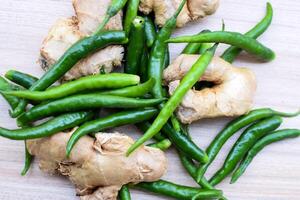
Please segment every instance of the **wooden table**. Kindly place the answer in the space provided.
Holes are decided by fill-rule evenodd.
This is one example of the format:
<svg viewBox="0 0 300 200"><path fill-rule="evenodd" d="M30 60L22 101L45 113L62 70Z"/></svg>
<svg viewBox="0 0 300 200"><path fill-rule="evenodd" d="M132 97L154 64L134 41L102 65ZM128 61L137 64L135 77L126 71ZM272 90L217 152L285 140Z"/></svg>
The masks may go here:
<svg viewBox="0 0 300 200"><path fill-rule="evenodd" d="M255 107L270 107L285 111L294 111L299 108L300 96L299 86L300 82L300 69L299 65L300 49L300 1L287 0L283 1L277 0L272 0L275 12L273 23L271 27L259 40L276 51L277 59L270 63L260 63L244 55L234 64L238 66L246 66L252 69L257 76L258 86L255 98ZM72 16L71 0L2 0L0 6L0 74L2 75L9 69L16 69L36 75L41 75L42 71L36 62L38 57L39 48L43 39L51 25L60 17ZM259 154L241 179L235 185L230 185L227 178L218 188L223 189L229 200L300 200L300 138L272 145ZM23 165L24 153L23 143L0 138L0 200L69 200L76 199L73 186L64 177L51 176L41 173L36 162L27 176L23 177L19 175ZM221 19L225 20L227 30L233 30L242 32L246 31L261 19L265 12L265 1L257 0L246 1L238 0L221 0L221 5L216 14L201 21L191 23L187 27L177 30L175 35L194 33L205 28L218 31L221 27ZM192 136L201 147L205 148L228 119L208 119L191 125ZM168 173L162 178L182 184L196 186L194 182L183 169L174 151L170 149L167 153L169 164ZM1 97L0 104L0 127L15 128L15 122L8 117L8 106ZM224 158L237 137L236 135L225 146L214 164L209 171L209 176L221 165ZM156 199L168 199L163 197L160 198L151 194L133 190L133 199L143 200ZM300 128L300 118L285 119L282 127ZM171 45L172 58L177 56L183 45ZM137 137L136 130L130 127L126 133Z"/></svg>

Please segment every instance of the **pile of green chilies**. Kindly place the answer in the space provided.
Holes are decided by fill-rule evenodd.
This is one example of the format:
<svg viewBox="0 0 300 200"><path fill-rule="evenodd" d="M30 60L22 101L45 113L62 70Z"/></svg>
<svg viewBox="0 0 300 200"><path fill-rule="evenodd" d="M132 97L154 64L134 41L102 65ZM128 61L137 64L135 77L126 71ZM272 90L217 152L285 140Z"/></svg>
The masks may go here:
<svg viewBox="0 0 300 200"><path fill-rule="evenodd" d="M15 130L0 128L0 136L15 140L26 140L50 136L58 132L78 126L67 144L66 155L69 156L74 146L79 139L87 134L93 137L95 133L106 129L128 124L134 124L145 134L132 145L127 152L127 156L151 138L155 139L155 143L148 145L165 151L172 145L176 148L182 164L190 175L201 188L190 187L176 184L162 180L150 183L140 183L134 186L159 194L178 199L225 199L221 191L213 188L233 172L231 183L235 182L242 175L257 153L271 143L300 136L300 129L287 129L277 130L283 121L282 117L296 117L300 112L292 113L279 112L269 108L256 109L231 121L215 138L205 151L198 147L193 141L186 126L182 125L173 113L181 102L187 91L193 87L204 73L215 53L219 43L225 43L231 45L221 56L226 61L231 63L243 50L264 60L269 61L275 58L274 52L256 40L262 34L267 30L272 20L273 12L271 4L267 2L267 12L264 18L254 27L245 34L226 31L201 31L198 35L170 38L172 33L176 26L176 19L187 0L183 0L174 15L160 28L156 27L151 16L138 16L139 0L113 0L107 11L105 18L93 35L85 38L72 45L58 61L39 79L28 74L13 70L7 72L4 78L0 76L0 92L12 109L11 116L17 119L17 123L22 128ZM78 61L92 53L111 44L126 44L126 51L124 69L125 73L101 74L84 77L58 86L50 87L75 65ZM201 54L190 70L181 81L173 95L170 98L162 84L162 72L169 64L169 53L168 46L169 42L173 43L188 42L182 53L187 54ZM205 172L216 157L225 143L235 134L246 128L233 146L222 166L208 182L205 176ZM105 24L125 6L124 31L104 31ZM118 108L119 110L106 117L96 118L94 111L101 108ZM129 185L124 185L119 192L119 200L131 200ZM30 166L32 157L25 147L26 157L22 175L26 174ZM34 126L30 123L52 116L50 120ZM27 103L34 106L25 112Z"/></svg>

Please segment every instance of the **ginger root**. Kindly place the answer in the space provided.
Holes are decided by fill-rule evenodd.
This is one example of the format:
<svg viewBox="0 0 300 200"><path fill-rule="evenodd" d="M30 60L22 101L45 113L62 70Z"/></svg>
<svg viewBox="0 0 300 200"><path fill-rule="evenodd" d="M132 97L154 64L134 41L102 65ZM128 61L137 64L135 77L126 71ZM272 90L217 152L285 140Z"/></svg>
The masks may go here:
<svg viewBox="0 0 300 200"><path fill-rule="evenodd" d="M129 183L148 182L157 180L166 172L166 158L161 150L155 148L144 146L129 157L125 155L128 148L134 141L129 137L125 135L117 133L112 134L106 133L100 133L96 134L96 139L88 136L82 137L75 146L69 158L66 157L66 144L73 132L66 133L62 132L52 136L40 139L31 140L27 141L27 146L30 153L39 159L39 164L42 171L53 174L58 173L68 177L76 187L77 194L80 195L82 200L116 200L118 192L122 185Z"/></svg>
<svg viewBox="0 0 300 200"><path fill-rule="evenodd" d="M219 0L187 0L187 2L177 19L177 27L182 27L190 21L205 17L205 16L213 14L217 9L219 4ZM163 26L168 19L173 15L179 6L182 0L141 0L140 3L139 9L142 13L149 14L153 10L155 14L155 21L159 26Z"/></svg>
<svg viewBox="0 0 300 200"><path fill-rule="evenodd" d="M43 43L40 51L41 57L40 61L42 68L46 70L58 60L65 52L69 47L80 39L88 35L92 34L103 19L107 8L110 4L111 0L73 0L73 6L77 17L68 18L59 20L53 25ZM117 45L111 45L91 55L77 63L62 79L64 81L72 80L84 76L98 73L102 69L107 73L111 72L114 66L120 66L123 58L124 47ZM122 13L120 12L109 21L105 28L109 30L122 30Z"/></svg>
<svg viewBox="0 0 300 200"><path fill-rule="evenodd" d="M254 95L256 88L256 81L253 72L246 68L238 68L233 66L229 63L218 57L214 57L204 74L199 81L204 81L213 82L214 86L211 88L205 88L198 91L194 89L189 90L177 110L177 114L181 122L188 124L203 118L210 118L224 116L238 116L246 113L251 109ZM169 87L169 92L171 96L180 83L180 81L199 57L199 55L188 55L182 54L169 66L164 71L163 75L164 81Z"/></svg>

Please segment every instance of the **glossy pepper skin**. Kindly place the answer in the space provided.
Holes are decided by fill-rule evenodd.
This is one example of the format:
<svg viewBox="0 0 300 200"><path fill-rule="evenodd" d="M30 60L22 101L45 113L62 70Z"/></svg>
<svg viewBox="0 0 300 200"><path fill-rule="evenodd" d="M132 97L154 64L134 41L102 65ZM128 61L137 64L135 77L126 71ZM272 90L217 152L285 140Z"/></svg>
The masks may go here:
<svg viewBox="0 0 300 200"><path fill-rule="evenodd" d="M207 189L213 189L215 188L211 185L209 183L205 178L202 178L198 183L197 178L197 176L196 171L197 173L197 168L193 160L191 159L182 152L178 151L178 154L181 162L184 167L189 174L202 188Z"/></svg>
<svg viewBox="0 0 300 200"><path fill-rule="evenodd" d="M14 70L8 70L10 71L6 72L5 77L9 80L18 85L22 86L27 89L31 87L33 83L37 81L39 79L35 77L25 73Z"/></svg>
<svg viewBox="0 0 300 200"><path fill-rule="evenodd" d="M66 155L69 156L71 152L72 149L78 140L82 137L89 134L93 134L106 129L123 125L129 124L133 124L148 120L154 117L158 112L158 110L154 108L149 109L135 110L133 110L125 111L113 114L106 117L101 118L91 121L85 123L76 130L72 135L67 144L66 151Z"/></svg>
<svg viewBox="0 0 300 200"><path fill-rule="evenodd" d="M14 140L24 140L40 138L50 136L64 130L72 128L77 126L93 118L93 113L91 112L77 112L75 113L70 113L61 115L46 122L40 125L33 127L24 128L15 130L7 130L9 129L0 128L0 136L8 138Z"/></svg>
<svg viewBox="0 0 300 200"><path fill-rule="evenodd" d="M264 119L253 124L244 131L232 148L225 160L223 165L221 169L219 169L209 181L213 186L219 183L236 168L237 165L242 159L246 154L249 149L261 138L270 132L275 130L280 126L282 122L282 118L278 116L272 116L274 117Z"/></svg>
<svg viewBox="0 0 300 200"><path fill-rule="evenodd" d="M37 101L42 101L61 98L85 91L89 91L101 89L111 89L122 88L124 87L139 84L140 80L138 76L126 74L116 73L109 74L101 74L83 77L74 81L68 82L55 87L50 88L44 91L32 91L28 90L18 91L13 91L7 92L7 94L15 96L26 99Z"/></svg>
<svg viewBox="0 0 300 200"><path fill-rule="evenodd" d="M273 51L256 40L248 36L246 36L237 32L219 31L213 31L215 32L203 33L197 35L189 36L183 36L169 39L167 42L172 43L197 43L195 42L202 43L223 43L232 45L240 48L251 54L252 54L260 58L265 61L270 61L274 59L275 58L275 54Z"/></svg>
<svg viewBox="0 0 300 200"><path fill-rule="evenodd" d="M176 26L176 20L186 1L187 0L183 0L174 15L169 19L167 21L156 36L156 39L151 49L149 60L148 71L148 78L154 78L156 81L153 89L152 94L155 98L159 98L163 97L162 84L162 74L164 66L165 57L166 49L167 45L165 41L170 38L171 34L173 30Z"/></svg>
<svg viewBox="0 0 300 200"><path fill-rule="evenodd" d="M273 10L272 6L268 1L267 5L267 9L265 17L254 27L246 33L244 34L247 36L255 39L257 38L265 32L270 25L272 21L273 15ZM237 56L241 53L242 49L234 46L231 46L223 53L221 57L225 60L230 63L232 63Z"/></svg>
<svg viewBox="0 0 300 200"><path fill-rule="evenodd" d="M291 113L285 113L273 110L274 109L266 108L261 108L250 111L249 113L248 113L239 117L228 123L225 127L215 138L210 144L206 150L206 152L209 158L209 162L203 165L201 165L197 172L199 181L201 178L205 173L207 169L213 161L223 146L228 140L230 138L236 133L243 128L253 123L263 119L278 115L278 116L287 117L292 117L296 116L300 113L299 112Z"/></svg>
<svg viewBox="0 0 300 200"><path fill-rule="evenodd" d="M300 130L296 129L284 129L282 130L278 130L270 133L259 140L247 153L247 154L238 167L232 175L231 184L236 182L238 179L245 171L248 166L252 161L257 154L267 146L270 144L287 139L291 138L295 138L300 136Z"/></svg>
<svg viewBox="0 0 300 200"><path fill-rule="evenodd" d="M183 49L182 53L185 54L199 54L199 51L202 45L202 43L188 43L184 49ZM210 30L204 30L199 33L199 34L201 33L210 32Z"/></svg>
<svg viewBox="0 0 300 200"><path fill-rule="evenodd" d="M177 199L184 200L191 200L196 195L200 195L198 196L197 196L197 200L204 199L217 199L222 197L222 191L213 189L206 190L208 189L202 189L191 187L180 185L175 184L167 181L161 180L157 181L148 183L144 182L135 185L135 187L141 188L146 190L152 192Z"/></svg>
<svg viewBox="0 0 300 200"><path fill-rule="evenodd" d="M130 74L138 74L140 66L141 66L141 58L143 53L143 49L145 45L145 31L144 27L145 23L144 19L138 16L133 20L131 30L129 36L129 42L127 47L126 58L125 68L124 69L125 73Z"/></svg>
<svg viewBox="0 0 300 200"><path fill-rule="evenodd" d="M146 46L149 48L151 48L155 41L157 36L156 30L153 20L148 16L144 16L145 22L145 28L146 42Z"/></svg>
<svg viewBox="0 0 300 200"><path fill-rule="evenodd" d="M200 56L198 60L194 64L189 71L181 81L180 85L176 89L173 95L169 99L161 110L159 114L145 134L140 138L131 146L127 152L127 155L129 155L141 145L145 142L151 138L162 129L162 128L167 122L177 107L181 102L188 90L192 88L194 84L198 81L205 71L207 67L211 61L214 55L217 45L213 47Z"/></svg>
<svg viewBox="0 0 300 200"><path fill-rule="evenodd" d="M127 5L125 16L124 23L123 28L124 26L124 30L128 36L128 33L129 35L131 29L132 23L136 17L137 16L140 0L128 0Z"/></svg>
<svg viewBox="0 0 300 200"><path fill-rule="evenodd" d="M163 132L170 140L176 147L178 149L184 153L189 157L192 159L194 159L199 162L204 163L208 162L208 157L205 152L198 147L187 135L183 134L180 132L175 131L170 124L166 123L163 127L162 130Z"/></svg>
<svg viewBox="0 0 300 200"><path fill-rule="evenodd" d="M112 44L122 44L127 43L128 40L124 31L107 31L105 32L101 32L98 34L83 38L71 46L51 68L37 81L30 87L30 91L42 91L46 89L58 80L75 65L78 61L95 52L102 48ZM26 100L21 100L18 106L12 113L12 117L17 117L24 112L27 104Z"/></svg>
<svg viewBox="0 0 300 200"><path fill-rule="evenodd" d="M12 109L13 109L17 107L20 99L14 96L8 95L3 93L3 92L7 91L20 90L21 88L15 85L9 83L7 80L0 76L0 90L3 91L2 93L1 91L1 94L3 97L5 99Z"/></svg>
<svg viewBox="0 0 300 200"><path fill-rule="evenodd" d="M125 97L121 97L109 95L95 94L78 94L80 95L75 95L61 99L56 100L48 103L46 102L34 107L27 112L22 115L18 119L19 124L26 124L33 121L62 113L78 111L86 110L104 107L107 108L130 108L149 107L154 106L162 102L165 99L138 99Z"/></svg>
<svg viewBox="0 0 300 200"><path fill-rule="evenodd" d="M105 26L113 16L115 16L118 12L122 10L122 8L126 5L127 1L128 0L112 0L110 5L107 10L105 16L103 20L100 24L97 29L94 33L94 35L96 35L102 32Z"/></svg>
<svg viewBox="0 0 300 200"><path fill-rule="evenodd" d="M154 85L155 81L154 79L149 79L149 80L141 84L135 86L131 86L123 88L112 90L100 92L98 93L106 95L111 95L125 97L142 97L151 91Z"/></svg>
<svg viewBox="0 0 300 200"><path fill-rule="evenodd" d="M129 189L127 185L123 185L120 191L119 192L118 199L121 200L131 200L131 197Z"/></svg>

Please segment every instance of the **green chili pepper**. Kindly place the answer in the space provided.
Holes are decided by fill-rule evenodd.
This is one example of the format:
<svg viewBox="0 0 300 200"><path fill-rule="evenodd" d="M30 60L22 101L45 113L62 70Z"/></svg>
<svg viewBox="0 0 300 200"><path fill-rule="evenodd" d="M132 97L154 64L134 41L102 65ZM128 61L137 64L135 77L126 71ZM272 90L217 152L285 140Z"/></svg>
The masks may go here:
<svg viewBox="0 0 300 200"><path fill-rule="evenodd" d="M15 83L24 87L25 88L30 88L32 84L38 80L39 79L28 74L23 73L15 70L8 70L10 71L6 72L5 77L9 80Z"/></svg>
<svg viewBox="0 0 300 200"><path fill-rule="evenodd" d="M188 43L184 49L183 49L182 53L185 54L199 54L199 51L202 45L202 43ZM200 32L199 31L199 35L201 33L212 32L209 30L204 30Z"/></svg>
<svg viewBox="0 0 300 200"><path fill-rule="evenodd" d="M0 75L0 89L1 91L5 91L20 90L20 88L12 84L11 84L6 80L2 77ZM2 93L1 94L3 97L8 103L12 109L16 108L17 107L19 102L19 98L9 95Z"/></svg>
<svg viewBox="0 0 300 200"><path fill-rule="evenodd" d="M137 128L141 130L141 131L145 133L151 126L151 123L149 122L143 122L135 124ZM153 139L155 139L157 141L161 141L167 138L159 132L159 133L154 136Z"/></svg>
<svg viewBox="0 0 300 200"><path fill-rule="evenodd" d="M135 185L136 187L144 189L148 191L163 195L177 199L184 200L191 200L195 195L199 195L197 199L217 199L222 197L222 191L213 189L208 190L206 189L202 189L179 185L167 181L161 180L157 181L148 183L144 182Z"/></svg>
<svg viewBox="0 0 300 200"><path fill-rule="evenodd" d="M124 67L125 73L132 74L138 74L140 65L142 64L141 62L141 58L143 53L143 49L145 45L144 23L144 22L144 18L137 16L132 23L132 27L129 36L129 41L127 49L126 58L125 69Z"/></svg>
<svg viewBox="0 0 300 200"><path fill-rule="evenodd" d="M202 54L214 45L211 43L202 43L201 47L199 48L199 52L197 53Z"/></svg>
<svg viewBox="0 0 300 200"><path fill-rule="evenodd" d="M272 22L273 12L272 5L269 3L267 3L267 9L266 16L254 27L246 33L244 34L247 36L255 39L257 38L265 32L271 23ZM233 47L230 47L223 53L221 57L228 62L232 63L237 56L239 55L242 50L242 49L237 47L231 46Z"/></svg>
<svg viewBox="0 0 300 200"><path fill-rule="evenodd" d="M218 170L215 174L210 180L210 184L215 185L219 183L230 173L234 170L237 165L246 154L249 149L262 137L269 133L271 131L275 130L280 126L282 122L282 118L278 116L273 116L273 117L261 120L256 123L253 124L244 131L232 148L227 157L224 163L222 168Z"/></svg>
<svg viewBox="0 0 300 200"><path fill-rule="evenodd" d="M144 17L145 21L145 30L146 40L146 44L148 48L151 48L154 43L156 39L157 34L156 31L155 26L152 20L149 16L146 16Z"/></svg>
<svg viewBox="0 0 300 200"><path fill-rule="evenodd" d="M191 159L182 152L178 151L179 157L182 164L186 170L190 175L199 185L205 189L213 189L215 188L211 185L209 183L205 178L202 178L198 183L197 179L197 175L196 173L197 171L197 166L196 168L195 164L192 159Z"/></svg>
<svg viewBox="0 0 300 200"><path fill-rule="evenodd" d="M88 134L92 134L106 129L118 126L129 124L133 124L147 120L151 119L153 117L158 113L157 109L153 108L150 109L136 110L119 112L106 117L87 122L78 128L72 135L67 144L66 150L66 154L68 158L70 154L73 147L80 138Z"/></svg>
<svg viewBox="0 0 300 200"><path fill-rule="evenodd" d="M168 137L171 141L176 147L178 149L184 153L189 157L198 161L202 163L204 163L208 162L208 157L205 152L200 149L187 135L183 134L180 132L175 131L172 127L172 126L167 123L163 126L162 130L164 134L168 136Z"/></svg>
<svg viewBox="0 0 300 200"><path fill-rule="evenodd" d="M162 140L158 142L147 145L148 146L155 148L161 149L163 151L167 150L172 144L170 140L169 139L166 139Z"/></svg>
<svg viewBox="0 0 300 200"><path fill-rule="evenodd" d="M157 133L159 132L161 128L165 125L170 117L181 102L187 91L193 87L193 86L200 78L213 58L217 45L210 49L201 56L199 58L189 71L184 77L181 81L180 85L176 89L174 93L167 102L161 110L158 116L154 121L152 125L143 136L139 139L131 146L127 152L127 156L131 153L141 145L145 142L151 138ZM203 161L207 159L203 159Z"/></svg>
<svg viewBox="0 0 300 200"><path fill-rule="evenodd" d="M33 158L33 157L29 152L27 148L26 141L24 142L25 144L25 164L23 169L21 173L22 177L23 175L24 177L30 168Z"/></svg>
<svg viewBox="0 0 300 200"><path fill-rule="evenodd" d="M125 97L121 97L109 95L95 94L79 94L50 102L41 104L32 108L27 112L22 115L18 118L18 124L26 124L33 121L47 117L59 114L60 113L77 111L104 107L107 108L131 108L148 107L155 106L165 100L163 99L138 99Z"/></svg>
<svg viewBox="0 0 300 200"><path fill-rule="evenodd" d="M115 73L110 74L100 75L95 75L84 77L74 81L68 82L58 86L50 88L45 91L32 91L28 90L18 91L13 91L3 92L4 94L11 95L22 98L36 101L40 101L54 99L58 99L64 97L84 91L96 89L107 89L120 88L132 85L135 85L139 83L139 77L134 75Z"/></svg>
<svg viewBox="0 0 300 200"><path fill-rule="evenodd" d="M127 35L129 34L131 29L132 23L136 17L138 12L139 4L140 0L128 0L127 5L125 16L124 23L123 28L124 26L124 30L127 34Z"/></svg>
<svg viewBox="0 0 300 200"><path fill-rule="evenodd" d="M162 74L164 66L165 57L165 53L167 44L165 41L170 38L173 29L175 29L176 25L176 19L183 7L186 2L186 0L182 0L182 1L179 7L173 16L169 19L166 22L162 28L157 35L156 39L153 45L151 50L148 68L148 74L149 78L153 78L156 80L155 84L153 88L152 94L155 98L159 98L163 97L162 86Z"/></svg>
<svg viewBox="0 0 300 200"><path fill-rule="evenodd" d="M119 192L119 196L118 194L119 200L131 200L131 197L129 189L127 185L123 185L120 191Z"/></svg>
<svg viewBox="0 0 300 200"><path fill-rule="evenodd" d="M41 91L46 89L59 79L68 71L80 60L93 53L100 49L112 44L123 44L127 42L126 34L122 31L109 31L105 32L102 32L96 35L90 36L82 39L77 42L71 46L51 68L37 81L31 86L30 91ZM12 112L11 117L17 117L24 112L27 104L26 100L21 100L17 108Z"/></svg>
<svg viewBox="0 0 300 200"><path fill-rule="evenodd" d="M20 129L14 130L10 130L2 128L0 128L0 136L14 140L24 140L40 138L50 136L58 132L71 128L75 127L89 120L93 117L93 113L91 112L78 112L74 113L64 114L35 127L31 127Z"/></svg>
<svg viewBox="0 0 300 200"><path fill-rule="evenodd" d="M148 93L149 92L150 92L154 85L155 81L154 79L150 79L146 82L135 86L132 86L124 88L113 90L106 91L100 92L98 93L105 95L111 95L125 97L142 97Z"/></svg>
<svg viewBox="0 0 300 200"><path fill-rule="evenodd" d="M257 109L253 110L246 114L239 117L227 124L223 130L219 133L211 143L206 150L206 152L209 158L209 162L204 165L200 166L197 173L198 175L198 180L202 179L201 178L205 173L210 164L211 164L223 146L229 138L243 128L259 120L267 118L278 115L278 116L287 117L292 117L296 116L300 114L300 111L299 111L295 113L285 113L276 111L269 108L259 108L261 109Z"/></svg>
<svg viewBox="0 0 300 200"><path fill-rule="evenodd" d="M112 0L110 5L107 10L104 18L100 25L99 25L97 29L94 33L94 35L96 35L102 32L105 26L113 16L115 16L118 12L122 10L122 8L126 5L127 1L128 0Z"/></svg>
<svg viewBox="0 0 300 200"><path fill-rule="evenodd" d="M240 164L239 166L232 175L231 184L236 182L239 177L243 174L248 166L252 161L257 154L266 146L272 143L280 141L286 139L291 138L295 138L300 136L300 130L296 129L285 129L281 130L278 130L268 134L254 144L251 148L247 153L247 154Z"/></svg>
<svg viewBox="0 0 300 200"><path fill-rule="evenodd" d="M148 80L148 70L147 66L148 68L149 55L148 50L146 46L144 46L141 57L140 65L141 63L141 65L139 69L139 75L141 79L141 82L144 82Z"/></svg>
<svg viewBox="0 0 300 200"><path fill-rule="evenodd" d="M164 63L163 65L164 67L163 66L164 69L168 67L170 63L170 54L168 44L166 47L164 59Z"/></svg>
<svg viewBox="0 0 300 200"><path fill-rule="evenodd" d="M167 42L172 43L184 43L182 42L195 43L197 42L202 43L215 43L213 42L224 43L229 44L240 48L250 53L259 57L264 60L269 61L274 59L275 57L275 53L270 49L265 46L254 39L236 32L218 31L213 31L215 32L203 33L192 36L183 36L169 39Z"/></svg>

